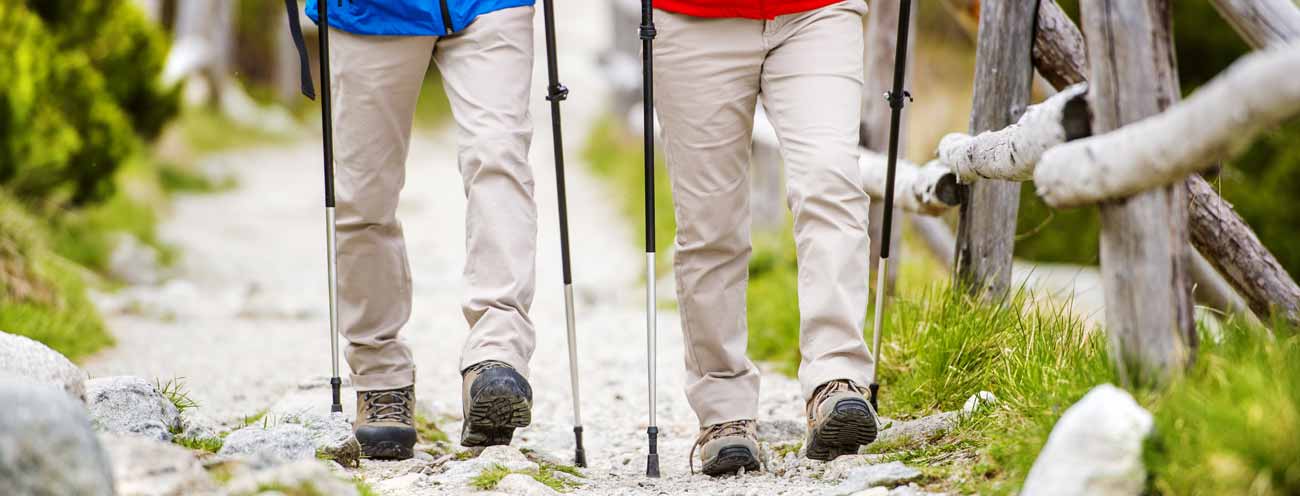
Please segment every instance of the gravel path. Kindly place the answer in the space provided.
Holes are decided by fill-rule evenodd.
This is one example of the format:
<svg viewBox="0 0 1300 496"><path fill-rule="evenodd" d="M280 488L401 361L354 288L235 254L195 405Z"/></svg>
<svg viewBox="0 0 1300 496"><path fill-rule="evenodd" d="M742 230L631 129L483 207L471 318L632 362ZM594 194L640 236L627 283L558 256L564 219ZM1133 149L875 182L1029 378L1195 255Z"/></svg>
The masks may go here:
<svg viewBox="0 0 1300 496"><path fill-rule="evenodd" d="M240 187L222 194L179 198L161 234L185 253L171 282L159 288L132 288L104 300L119 345L89 360L85 367L94 376L128 374L151 378L183 377L205 415L227 422L260 412L288 396L309 397L324 408L328 402L326 389L303 390L300 385L321 384L329 366L318 140L289 145L233 152L210 157L210 163L236 174ZM757 474L721 480L688 475L687 454L696 433L696 419L683 394L682 341L675 311L660 310L660 418L663 480L644 479L646 376L641 246L616 209L617 203L586 170L579 154L590 126L600 114L607 92L595 66L595 51L607 45L605 2L559 2L562 79L574 92L564 108L580 357L588 455L591 465L579 494L814 494L829 484L808 478ZM417 398L456 440L460 413L458 355L467 331L458 305L463 261L463 194L455 160L455 129L419 132L411 145L407 185L400 208L410 250L416 306L404 336L415 350L418 367ZM532 311L539 335L530 378L536 392L533 426L516 433L515 445L566 460L572 457L571 417L548 111L544 104L544 60L540 53L534 79L533 116L537 126L532 153L539 210L538 292ZM764 377L762 411L766 431L791 440L801 434L802 404L796 382L771 372ZM361 473L374 484L401 474L390 464L367 462ZM542 47L539 11L537 48ZM418 493L438 494L436 487Z"/></svg>

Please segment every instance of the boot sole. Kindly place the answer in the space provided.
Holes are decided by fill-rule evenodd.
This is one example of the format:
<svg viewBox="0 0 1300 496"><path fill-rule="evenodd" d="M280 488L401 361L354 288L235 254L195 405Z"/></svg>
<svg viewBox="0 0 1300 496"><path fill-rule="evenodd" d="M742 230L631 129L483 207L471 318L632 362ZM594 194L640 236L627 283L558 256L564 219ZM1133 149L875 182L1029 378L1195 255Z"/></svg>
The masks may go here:
<svg viewBox="0 0 1300 496"><path fill-rule="evenodd" d="M760 470L760 462L751 450L742 446L723 447L714 458L704 461L702 472L713 477L737 473L742 467L748 472Z"/></svg>
<svg viewBox="0 0 1300 496"><path fill-rule="evenodd" d="M531 422L531 403L522 391L512 390L508 388L484 390L472 400L462 433L461 445L467 447L506 445L512 440L514 429L529 426Z"/></svg>
<svg viewBox="0 0 1300 496"><path fill-rule="evenodd" d="M869 444L876 439L878 427L874 416L865 400L855 399L845 399L839 401L823 424L811 431L807 445L807 457L814 460L829 461L843 455L857 454L860 446Z"/></svg>
<svg viewBox="0 0 1300 496"><path fill-rule="evenodd" d="M392 441L381 441L362 445L362 456L368 459L391 460L404 460L413 458L413 448L398 442Z"/></svg>

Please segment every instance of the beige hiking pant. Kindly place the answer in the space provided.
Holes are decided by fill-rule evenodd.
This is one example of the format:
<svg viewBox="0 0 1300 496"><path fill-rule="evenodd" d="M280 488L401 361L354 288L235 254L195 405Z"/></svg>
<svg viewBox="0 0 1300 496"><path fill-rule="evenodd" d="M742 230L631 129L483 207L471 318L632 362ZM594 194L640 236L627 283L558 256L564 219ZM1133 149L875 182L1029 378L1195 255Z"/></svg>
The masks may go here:
<svg viewBox="0 0 1300 496"><path fill-rule="evenodd" d="M337 202L339 313L341 331L348 342L345 354L353 372L352 381L358 391L399 388L414 384L415 370L411 350L398 336L412 309L411 279L401 224L395 214L402 187L414 109L430 58L438 65L459 131L458 161L467 199L463 312L471 331L461 354L461 368L489 359L508 363L525 374L535 344L534 327L527 313L534 296L536 221L532 174L527 158L532 132L529 102L533 55L533 7L517 7L482 15L463 31L448 37L414 36L366 36L331 30L331 80L333 88Z"/></svg>
<svg viewBox="0 0 1300 496"><path fill-rule="evenodd" d="M675 268L678 298L686 346L687 396L702 425L757 417L760 372L747 357L746 292L750 251L749 175L753 118L759 95L779 138L787 176L787 203L794 216L794 236L797 249L801 363L798 374L805 399L820 385L836 378L867 384L873 364L862 335L868 295L868 198L860 187L857 146L863 79L863 22L867 6L860 0L848 0L827 7L768 20L699 18L656 10L655 73L656 104L673 191L677 224ZM763 302L794 306L794 302Z"/></svg>

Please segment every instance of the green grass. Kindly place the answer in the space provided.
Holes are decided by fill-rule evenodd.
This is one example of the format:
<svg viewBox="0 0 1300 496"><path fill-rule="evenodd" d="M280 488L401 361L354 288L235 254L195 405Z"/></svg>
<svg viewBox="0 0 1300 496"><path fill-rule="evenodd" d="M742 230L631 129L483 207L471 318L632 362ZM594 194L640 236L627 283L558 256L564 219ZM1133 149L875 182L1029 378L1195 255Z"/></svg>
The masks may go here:
<svg viewBox="0 0 1300 496"><path fill-rule="evenodd" d="M354 485L357 490L359 496L380 496L378 492L363 479L359 477L354 477Z"/></svg>
<svg viewBox="0 0 1300 496"><path fill-rule="evenodd" d="M181 436L174 436L172 443L194 450L204 451L212 453L216 453L221 449L224 444L223 440L219 438L192 438Z"/></svg>
<svg viewBox="0 0 1300 496"><path fill-rule="evenodd" d="M419 440L426 443L449 442L449 438L445 432L439 429L435 421L417 413L415 417L415 426Z"/></svg>
<svg viewBox="0 0 1300 496"><path fill-rule="evenodd" d="M113 338L109 335L97 310L86 294L86 287L80 268L56 256L47 253L37 255L34 266L34 275L47 283L52 290L51 300L47 302L11 298L0 295L0 330L28 337L41 342L72 360L77 360L114 343Z"/></svg>
<svg viewBox="0 0 1300 496"><path fill-rule="evenodd" d="M513 473L517 473L530 476L539 482L559 492L566 492L580 484L559 478L554 474L561 472L578 477L584 477L573 467L548 463L539 463L539 469L526 471L512 471L501 465L494 465L486 468L469 482L471 486L481 490L491 490L496 488L503 478Z"/></svg>
<svg viewBox="0 0 1300 496"><path fill-rule="evenodd" d="M214 110L205 108L184 110L173 125L177 126L187 149L196 154L204 154L233 149L262 145L285 143L294 138L294 133L272 133L238 124Z"/></svg>
<svg viewBox="0 0 1300 496"><path fill-rule="evenodd" d="M615 118L607 116L594 125L587 139L583 155L595 174L607 182L620 202L619 209L631 223L636 232L638 243L643 244L645 239L644 166L642 137L630 134ZM676 228L672 199L671 187L661 153L657 153L655 174L655 244L657 253L666 253L673 242ZM663 272L672 266L668 256L659 256L656 270Z"/></svg>
<svg viewBox="0 0 1300 496"><path fill-rule="evenodd" d="M1261 330L1235 323L1227 327L1226 338L1221 342L1205 342L1197 354L1196 362L1188 375L1154 403L1157 435L1148 446L1146 458L1154 480L1154 488L1163 494L1196 495L1238 494L1263 495L1300 494L1300 336L1280 325L1274 327L1280 337L1275 339Z"/></svg>
<svg viewBox="0 0 1300 496"><path fill-rule="evenodd" d="M73 360L86 356L113 342L92 302L88 299L84 270L50 250L49 230L43 221L7 194L0 190L0 331L26 336L41 342Z"/></svg>

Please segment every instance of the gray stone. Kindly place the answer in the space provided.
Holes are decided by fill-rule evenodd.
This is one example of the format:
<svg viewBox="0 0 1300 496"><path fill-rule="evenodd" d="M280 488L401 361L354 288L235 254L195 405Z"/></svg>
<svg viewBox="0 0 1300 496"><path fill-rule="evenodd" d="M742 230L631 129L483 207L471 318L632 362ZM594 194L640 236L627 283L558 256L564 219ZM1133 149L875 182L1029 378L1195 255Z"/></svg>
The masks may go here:
<svg viewBox="0 0 1300 496"><path fill-rule="evenodd" d="M24 379L0 378L0 434L0 495L61 494L95 496L113 494L113 474L107 456L96 438L82 404L59 388L48 385L31 383Z"/></svg>
<svg viewBox="0 0 1300 496"><path fill-rule="evenodd" d="M525 455L516 448L509 446L492 446L483 450L478 457L463 461L457 461L449 462L445 471L437 476L437 480L442 483L454 486L464 486L485 469L495 465L499 465L513 472L521 472L539 469L539 465L527 459Z"/></svg>
<svg viewBox="0 0 1300 496"><path fill-rule="evenodd" d="M357 467L361 454L361 448L353 433L352 426L345 414L341 413L332 413L324 415L307 411L301 411L287 414L280 419L283 423L300 425L306 429L318 453L324 455L346 467Z"/></svg>
<svg viewBox="0 0 1300 496"><path fill-rule="evenodd" d="M988 409L994 406L998 403L998 399L992 392L986 391L981 391L969 397L964 404L962 410L963 414L969 415L982 410Z"/></svg>
<svg viewBox="0 0 1300 496"><path fill-rule="evenodd" d="M298 461L261 470L243 472L235 477L227 484L226 489L229 494L234 496L255 495L264 496L266 487L287 490L291 494L311 494L321 496L358 496L358 491L353 483L332 472L325 462L311 459Z"/></svg>
<svg viewBox="0 0 1300 496"><path fill-rule="evenodd" d="M218 454L222 456L239 458L246 461L256 468L272 467L306 459L315 459L316 450L310 434L303 426L294 424L280 424L268 429L258 426L250 426L234 431L227 436L224 444Z"/></svg>
<svg viewBox="0 0 1300 496"><path fill-rule="evenodd" d="M866 454L864 455L854 455L840 456L829 462L825 463L822 472L822 478L829 481L839 480L847 478L852 471L865 466L881 463L887 455L881 454ZM801 455L798 459L805 460Z"/></svg>
<svg viewBox="0 0 1300 496"><path fill-rule="evenodd" d="M130 433L167 441L172 441L172 430L180 428L179 412L175 406L159 392L155 385L141 378L132 376L116 376L86 381L87 402L95 429L102 432Z"/></svg>
<svg viewBox="0 0 1300 496"><path fill-rule="evenodd" d="M959 411L950 411L936 414L909 421L890 421L885 429L881 431L875 443L889 443L901 439L910 439L916 442L925 442L942 435L955 426L961 415Z"/></svg>
<svg viewBox="0 0 1300 496"><path fill-rule="evenodd" d="M52 385L62 389L78 399L84 401L86 373L62 355L41 343L23 336L0 332L0 374L8 374L39 383Z"/></svg>
<svg viewBox="0 0 1300 496"><path fill-rule="evenodd" d="M1028 475L1020 494L1025 496L1044 495L1072 496L1077 495L1137 495L1142 493L1146 478L1146 470L1142 460L1142 449L1145 438L1152 432L1153 422L1151 414L1138 405L1131 395L1115 386L1104 384L1094 388L1078 402L1065 411L1058 421Z"/></svg>
<svg viewBox="0 0 1300 496"><path fill-rule="evenodd" d="M836 496L851 495L860 491L879 486L886 487L892 487L918 479L922 476L921 472L896 461L887 463L866 465L852 469L840 484L824 493L827 496Z"/></svg>
<svg viewBox="0 0 1300 496"><path fill-rule="evenodd" d="M531 476L523 474L514 473L506 476L497 485L496 490L509 494L520 496L552 496L560 494L553 489L541 483Z"/></svg>
<svg viewBox="0 0 1300 496"><path fill-rule="evenodd" d="M180 418L181 432L178 436L188 439L196 440L213 439L220 439L220 429L215 421L204 415L195 412L191 409L185 411L180 414Z"/></svg>
<svg viewBox="0 0 1300 496"><path fill-rule="evenodd" d="M806 434L806 424L801 422L788 420L771 420L769 421L759 421L757 434L760 440L769 443L778 443L803 440Z"/></svg>
<svg viewBox="0 0 1300 496"><path fill-rule="evenodd" d="M139 436L101 432L99 439L107 451L112 462L113 474L118 494L124 496L179 496L213 494L218 493L218 485L205 469L194 451L173 444Z"/></svg>

